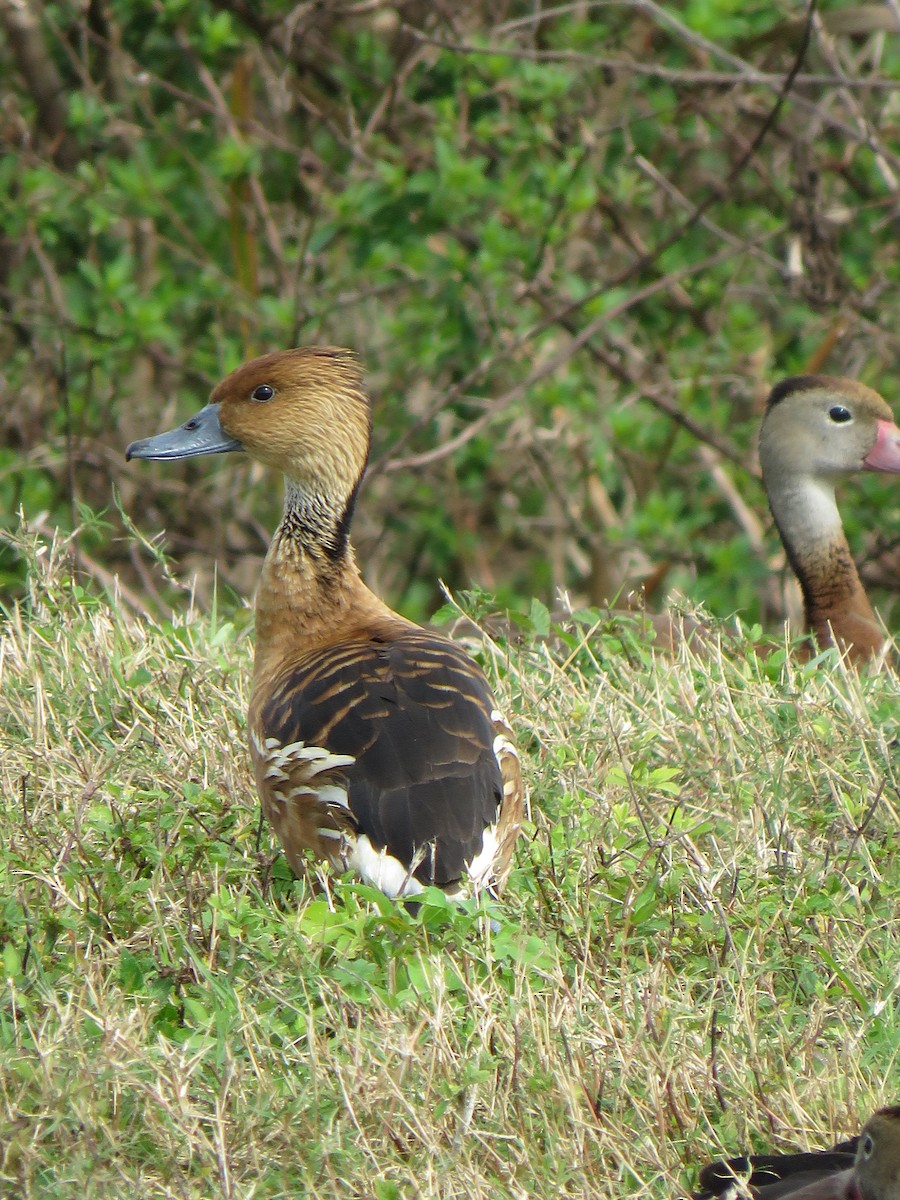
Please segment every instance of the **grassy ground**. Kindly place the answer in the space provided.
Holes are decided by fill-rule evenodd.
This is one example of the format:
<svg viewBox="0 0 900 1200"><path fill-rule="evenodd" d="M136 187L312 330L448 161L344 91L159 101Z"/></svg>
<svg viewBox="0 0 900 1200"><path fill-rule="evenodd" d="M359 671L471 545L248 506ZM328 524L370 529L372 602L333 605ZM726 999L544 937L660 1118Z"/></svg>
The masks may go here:
<svg viewBox="0 0 900 1200"><path fill-rule="evenodd" d="M496 922L430 898L415 917L346 879L292 880L259 818L243 743L251 643L248 613L141 624L71 584L63 562L48 548L34 560L31 602L6 620L0 643L0 937L4 994L0 1014L0 1195L31 1197L577 1197L683 1196L699 1163L722 1148L821 1145L855 1127L875 1105L897 1100L900 862L898 679L845 672L831 657L801 668L776 655L763 666L737 644L707 661L658 659L637 636L602 628L554 649L533 639L481 654L519 733L535 811Z"/></svg>

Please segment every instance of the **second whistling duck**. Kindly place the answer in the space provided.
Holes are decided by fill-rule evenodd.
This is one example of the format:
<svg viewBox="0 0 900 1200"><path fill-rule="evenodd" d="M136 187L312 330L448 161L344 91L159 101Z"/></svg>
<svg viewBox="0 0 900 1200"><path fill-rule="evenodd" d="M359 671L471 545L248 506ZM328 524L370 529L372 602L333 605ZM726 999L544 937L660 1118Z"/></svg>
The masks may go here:
<svg viewBox="0 0 900 1200"><path fill-rule="evenodd" d="M867 1122L858 1137L835 1146L832 1150L784 1155L752 1155L706 1166L700 1174L700 1190L695 1195L695 1200L737 1200L737 1196L748 1196L755 1200L900 1200L900 1106L880 1109Z"/></svg>
<svg viewBox="0 0 900 1200"><path fill-rule="evenodd" d="M837 646L854 662L875 658L884 645L885 635L865 592L848 545L835 498L835 486L848 475L863 470L900 473L900 431L887 404L879 394L860 383L841 377L806 376L784 379L770 393L761 429L759 448L763 479L774 520L803 593L806 625L820 647Z"/></svg>
<svg viewBox="0 0 900 1200"><path fill-rule="evenodd" d="M460 647L391 611L362 581L349 539L350 522L370 449L370 409L360 367L350 350L312 347L264 355L238 368L215 388L208 405L178 429L130 444L127 458L172 459L242 450L285 475L284 512L264 562L256 603L256 653L248 721L251 757L261 803L295 873L301 873L307 851L341 871L350 869L392 897L416 895L428 884L455 895L484 888L503 889L524 815L525 793L512 737L480 668Z"/></svg>

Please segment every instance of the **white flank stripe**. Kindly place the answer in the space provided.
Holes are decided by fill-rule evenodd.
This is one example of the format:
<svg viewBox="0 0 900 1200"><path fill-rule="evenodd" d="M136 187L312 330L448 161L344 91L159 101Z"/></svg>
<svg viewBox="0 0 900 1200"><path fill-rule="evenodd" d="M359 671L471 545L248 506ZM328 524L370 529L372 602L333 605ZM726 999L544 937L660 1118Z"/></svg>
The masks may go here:
<svg viewBox="0 0 900 1200"><path fill-rule="evenodd" d="M355 761L355 756L347 755L332 754L322 749L317 752L322 755L322 759L314 759L309 769L309 774L312 776L341 767L352 765ZM313 758L308 751L304 757Z"/></svg>
<svg viewBox="0 0 900 1200"><path fill-rule="evenodd" d="M281 745L275 738L267 738L264 743L257 732L253 730L251 737L255 750L267 765L265 779L282 780L288 779L284 769L301 767L303 776L307 778L342 767L352 765L355 761L355 757L351 755L335 754L324 748L316 746L308 746L302 741Z"/></svg>
<svg viewBox="0 0 900 1200"><path fill-rule="evenodd" d="M497 826L491 826L484 831L481 851L470 862L467 869L470 882L476 891L490 885L493 870L493 865L498 849L498 844L495 831Z"/></svg>
<svg viewBox="0 0 900 1200"><path fill-rule="evenodd" d="M518 760L518 755L515 745L502 733L496 736L493 743L493 749L495 756L499 760L501 753L506 753Z"/></svg>
<svg viewBox="0 0 900 1200"><path fill-rule="evenodd" d="M339 785L319 785L309 790L323 803L345 809L349 808L347 790Z"/></svg>
<svg viewBox="0 0 900 1200"><path fill-rule="evenodd" d="M359 835L356 840L348 860L348 866L356 870L365 881L379 888L391 898L415 895L423 892L423 887L409 872L405 865L384 850L376 851L367 835Z"/></svg>

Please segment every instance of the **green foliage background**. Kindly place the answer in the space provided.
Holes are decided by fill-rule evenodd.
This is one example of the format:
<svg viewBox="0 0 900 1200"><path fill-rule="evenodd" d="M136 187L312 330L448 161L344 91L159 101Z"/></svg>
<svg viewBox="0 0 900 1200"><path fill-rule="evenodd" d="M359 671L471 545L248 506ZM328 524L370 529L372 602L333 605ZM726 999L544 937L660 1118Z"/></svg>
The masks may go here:
<svg viewBox="0 0 900 1200"><path fill-rule="evenodd" d="M559 589L593 603L646 579L727 613L774 622L783 614L781 561L755 468L756 431L769 384L786 374L821 369L865 379L898 407L897 137L900 37L888 5L739 3L308 0L0 0L0 535L25 516L31 532L0 539L0 601L24 592L0 628L0 1184L25 1197L164 1196L569 1197L683 1195L701 1162L720 1151L826 1145L891 1095L898 1059L897 676L844 671L831 652L800 665L784 653L657 659L621 619L575 633L550 620ZM323 869L295 882L259 817L243 747L251 632L214 579L249 597L280 501L280 484L247 461L125 465L126 442L185 420L221 375L252 354L309 341L351 344L369 364L377 440L354 534L369 583L414 617L440 604L439 584L483 588L529 614L522 643L476 649L516 730L535 807L496 923L430 895L416 916ZM900 579L898 480L866 478L845 498L844 515L868 585L888 622ZM194 577L202 616L185 619L184 581Z"/></svg>
<svg viewBox="0 0 900 1200"><path fill-rule="evenodd" d="M147 535L164 530L179 572L208 591L216 561L227 584L248 595L280 503L278 482L235 460L170 468L123 464L124 444L187 418L221 375L252 354L310 341L353 345L369 366L377 440L355 535L369 581L414 617L439 604L438 578L453 587L481 585L512 606L565 590L595 603L666 569L665 582L717 612L771 621L784 611L776 574L778 549L755 472L755 434L768 385L779 377L813 368L860 377L896 402L897 329L898 40L888 8L827 6L812 21L800 73L778 105L805 41L798 4L560 5L512 3L227 3L220 0L96 0L0 7L5 94L2 135L0 520L71 529L87 506L108 516L81 533L78 566L89 574L121 573L137 606L172 594L116 516L113 488ZM869 480L845 507L849 532L884 613L900 580L900 524L892 481ZM22 568L7 550L0 583L16 590Z"/></svg>

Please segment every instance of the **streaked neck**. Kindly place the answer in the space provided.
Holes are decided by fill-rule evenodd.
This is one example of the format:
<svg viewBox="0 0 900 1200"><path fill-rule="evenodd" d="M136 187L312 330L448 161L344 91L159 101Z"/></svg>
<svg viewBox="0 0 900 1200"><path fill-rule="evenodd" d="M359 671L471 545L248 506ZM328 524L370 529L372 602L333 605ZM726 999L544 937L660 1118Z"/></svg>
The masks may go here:
<svg viewBox="0 0 900 1200"><path fill-rule="evenodd" d="M353 502L334 502L331 498L307 490L288 480L286 484L283 517L274 533L263 566L256 599L256 672L268 670L272 656L279 660L287 654L300 655L328 640L328 632L342 625L357 593L367 590L360 579L348 533L348 512Z"/></svg>

